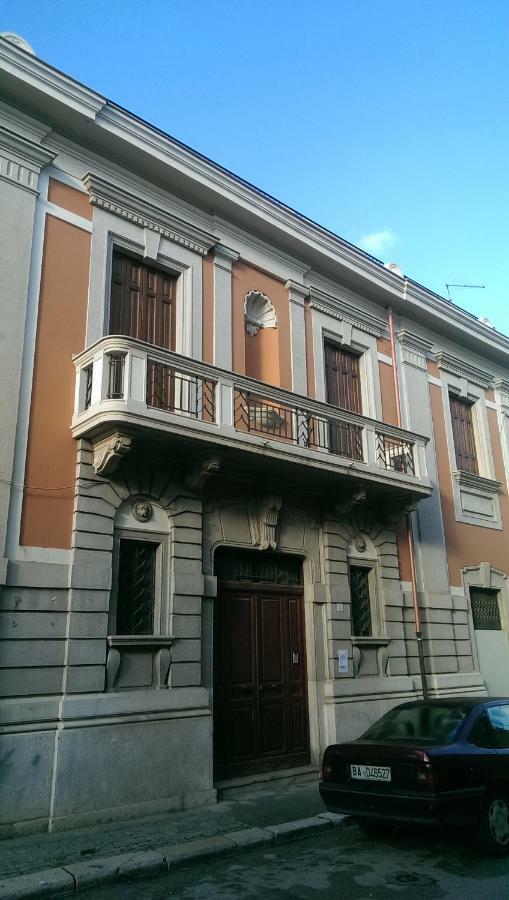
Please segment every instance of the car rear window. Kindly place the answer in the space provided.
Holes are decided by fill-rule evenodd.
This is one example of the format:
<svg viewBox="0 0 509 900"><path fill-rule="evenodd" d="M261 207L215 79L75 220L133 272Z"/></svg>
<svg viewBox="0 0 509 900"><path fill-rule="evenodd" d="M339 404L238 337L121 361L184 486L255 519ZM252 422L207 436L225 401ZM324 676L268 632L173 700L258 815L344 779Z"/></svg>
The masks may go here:
<svg viewBox="0 0 509 900"><path fill-rule="evenodd" d="M469 706L451 706L435 704L404 707L397 707L388 713L371 727L362 737L366 739L377 740L405 740L432 741L438 743L448 743L453 741L461 725L471 710Z"/></svg>

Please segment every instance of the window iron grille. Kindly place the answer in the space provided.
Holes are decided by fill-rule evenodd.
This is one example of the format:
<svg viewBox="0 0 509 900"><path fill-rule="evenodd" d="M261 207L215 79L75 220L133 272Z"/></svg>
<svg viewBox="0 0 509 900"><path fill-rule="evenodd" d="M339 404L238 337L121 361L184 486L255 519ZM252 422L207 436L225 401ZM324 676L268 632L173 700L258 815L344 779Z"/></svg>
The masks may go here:
<svg viewBox="0 0 509 900"><path fill-rule="evenodd" d="M109 358L108 387L108 399L124 399L124 381L125 359L125 353L110 353Z"/></svg>
<svg viewBox="0 0 509 900"><path fill-rule="evenodd" d="M377 463L384 468L409 475L415 475L415 466L413 445L412 443L395 439L378 432L376 434L376 447Z"/></svg>
<svg viewBox="0 0 509 900"><path fill-rule="evenodd" d="M501 630L501 624L499 602L499 594L498 590L470 587L470 594L471 606L474 630Z"/></svg>
<svg viewBox="0 0 509 900"><path fill-rule="evenodd" d="M302 561L298 558L274 553L262 554L256 551L218 551L215 560L215 573L219 581L232 581L297 586L302 585Z"/></svg>
<svg viewBox="0 0 509 900"><path fill-rule="evenodd" d="M352 634L357 637L368 637L372 635L372 626L371 607L370 588L369 584L371 569L359 566L350 566L349 571L351 602L351 618Z"/></svg>
<svg viewBox="0 0 509 900"><path fill-rule="evenodd" d="M119 550L115 633L133 635L152 634L154 629L156 555L158 544L146 541L138 541L130 539L121 539Z"/></svg>
<svg viewBox="0 0 509 900"><path fill-rule="evenodd" d="M89 364L84 371L85 375L85 410L89 408L91 404L92 389L93 371L93 366Z"/></svg>
<svg viewBox="0 0 509 900"><path fill-rule="evenodd" d="M162 410L179 414L185 414L202 421L215 422L216 408L215 410L216 381L199 376L181 372L172 367L156 361L149 360L147 370L147 405Z"/></svg>

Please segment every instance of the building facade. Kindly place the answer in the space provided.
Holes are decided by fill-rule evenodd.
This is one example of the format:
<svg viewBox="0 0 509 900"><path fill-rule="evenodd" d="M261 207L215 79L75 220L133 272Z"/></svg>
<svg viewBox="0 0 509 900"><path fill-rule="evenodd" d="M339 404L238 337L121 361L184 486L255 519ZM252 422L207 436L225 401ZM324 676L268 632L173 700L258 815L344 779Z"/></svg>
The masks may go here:
<svg viewBox="0 0 509 900"><path fill-rule="evenodd" d="M427 690L435 695L509 693L508 594L509 338L292 210L40 60L7 38L0 40L0 244L2 260L0 358L2 382L0 448L0 796L0 834L60 828L214 802L217 785L232 778L317 767L326 744L355 736L391 705L421 695L420 642Z"/></svg>

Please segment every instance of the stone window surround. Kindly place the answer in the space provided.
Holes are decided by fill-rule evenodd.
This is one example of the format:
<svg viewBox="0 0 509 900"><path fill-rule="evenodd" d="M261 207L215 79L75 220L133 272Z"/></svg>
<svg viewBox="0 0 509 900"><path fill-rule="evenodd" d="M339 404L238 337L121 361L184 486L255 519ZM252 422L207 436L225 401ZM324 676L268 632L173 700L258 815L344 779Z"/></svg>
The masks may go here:
<svg viewBox="0 0 509 900"><path fill-rule="evenodd" d="M502 631L509 633L509 581L505 573L496 569L488 562L482 562L475 566L470 566L462 569L462 579L467 600L467 611L475 666L479 669L479 662L470 599L470 587L476 587L495 590L499 591L499 606Z"/></svg>
<svg viewBox="0 0 509 900"><path fill-rule="evenodd" d="M316 399L327 403L325 376L325 342L330 341L360 354L360 371L362 406L362 415L382 421L382 411L378 361L378 352L376 336L366 333L344 319L340 319L313 306L312 314L315 367Z"/></svg>
<svg viewBox="0 0 509 900"><path fill-rule="evenodd" d="M371 617L371 635L367 638L352 634L351 639L355 645L372 644L387 640L384 631L384 621L381 598L380 572L379 561L374 547L367 538L368 545L366 553L359 553L352 544L349 548L347 555L348 572L351 566L369 569L369 586ZM350 592L350 608L352 603Z"/></svg>
<svg viewBox="0 0 509 900"><path fill-rule="evenodd" d="M153 635L169 635L171 616L171 591L170 566L171 562L170 545L170 523L165 512L150 500L153 510L153 518L144 524L135 520L131 513L132 504L137 499L146 499L132 496L118 508L116 515L113 536L112 563L112 582L109 613L108 633L113 635L116 612L120 540L127 539L157 543L156 560L154 618Z"/></svg>
<svg viewBox="0 0 509 900"><path fill-rule="evenodd" d="M448 372L441 367L441 376L444 416L449 460L452 476L455 516L458 522L499 530L503 529L498 495L500 486L496 478L489 428L484 384L480 385L457 373ZM457 468L450 405L450 394L472 401L472 417L479 475L461 472ZM493 517L486 518L469 511L464 510L462 506L462 489L474 492L482 498L491 501L493 505Z"/></svg>
<svg viewBox="0 0 509 900"><path fill-rule="evenodd" d="M495 403L500 431L506 481L509 485L509 381L498 377L495 381Z"/></svg>
<svg viewBox="0 0 509 900"><path fill-rule="evenodd" d="M108 333L109 312L111 289L111 267L114 248L134 253L138 258L178 276L176 296L176 352L197 359L202 359L202 256L150 230L97 207L94 212L94 225L91 254L89 297L87 317L86 347Z"/></svg>

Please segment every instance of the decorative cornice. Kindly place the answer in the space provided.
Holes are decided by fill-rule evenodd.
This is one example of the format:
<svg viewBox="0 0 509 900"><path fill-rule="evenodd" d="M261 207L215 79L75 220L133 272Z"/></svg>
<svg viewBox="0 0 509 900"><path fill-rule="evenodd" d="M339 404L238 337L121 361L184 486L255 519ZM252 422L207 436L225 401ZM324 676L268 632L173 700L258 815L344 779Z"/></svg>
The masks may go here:
<svg viewBox="0 0 509 900"><path fill-rule="evenodd" d="M493 479L489 479L479 475L462 470L452 472L455 479L461 486L481 490L485 493L498 494L502 491L502 484L498 481Z"/></svg>
<svg viewBox="0 0 509 900"><path fill-rule="evenodd" d="M496 390L504 393L509 394L509 380L499 377L494 380L494 386Z"/></svg>
<svg viewBox="0 0 509 900"><path fill-rule="evenodd" d="M509 381L503 378L497 378L494 383L496 394L497 405L501 411L506 415L509 415Z"/></svg>
<svg viewBox="0 0 509 900"><path fill-rule="evenodd" d="M427 370L427 357L431 350L432 343L418 335L405 329L396 333L401 346L403 361L420 369Z"/></svg>
<svg viewBox="0 0 509 900"><path fill-rule="evenodd" d="M55 158L55 154L33 142L0 126L0 177L13 182L19 186L35 192L37 188L38 177L41 169L52 162Z"/></svg>
<svg viewBox="0 0 509 900"><path fill-rule="evenodd" d="M443 370L484 388L488 388L493 386L493 375L482 370L444 351L440 351L433 354L439 368Z"/></svg>
<svg viewBox="0 0 509 900"><path fill-rule="evenodd" d="M58 100L64 99L68 106L89 119L95 119L100 110L105 106L106 102L105 98L39 59L18 48L4 38L0 38L0 63L2 68L17 79L21 78L39 92Z"/></svg>
<svg viewBox="0 0 509 900"><path fill-rule="evenodd" d="M166 238L204 256L217 244L217 237L198 228L171 214L167 210L137 196L118 185L114 184L89 171L82 179L92 204L122 218L127 219L140 226L154 231Z"/></svg>
<svg viewBox="0 0 509 900"><path fill-rule="evenodd" d="M285 288L289 291L289 298L291 302L295 302L303 306L305 300L309 297L309 288L306 286L292 280L288 280L285 284Z"/></svg>
<svg viewBox="0 0 509 900"><path fill-rule="evenodd" d="M219 243L214 246L213 254L214 256L214 264L230 272L231 272L233 263L239 260L239 253Z"/></svg>
<svg viewBox="0 0 509 900"><path fill-rule="evenodd" d="M385 320L363 309L356 308L345 300L313 286L309 286L310 307L338 320L347 322L359 330L377 337L382 336L386 331Z"/></svg>

